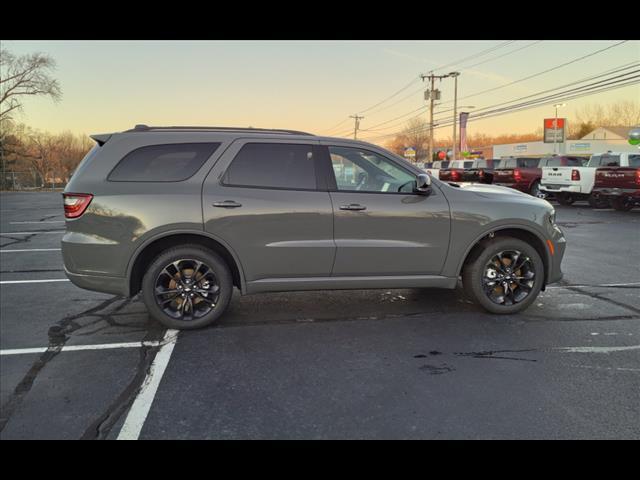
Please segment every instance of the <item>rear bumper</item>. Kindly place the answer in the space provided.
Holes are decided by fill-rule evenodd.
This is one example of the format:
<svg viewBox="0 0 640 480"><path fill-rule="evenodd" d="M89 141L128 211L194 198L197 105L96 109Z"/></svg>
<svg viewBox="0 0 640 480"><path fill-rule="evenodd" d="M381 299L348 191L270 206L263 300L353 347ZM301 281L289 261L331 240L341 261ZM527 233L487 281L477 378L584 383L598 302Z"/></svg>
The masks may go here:
<svg viewBox="0 0 640 480"><path fill-rule="evenodd" d="M123 277L114 277L99 275L93 275L81 274L70 272L65 266L65 274L74 285L84 289L127 297L129 296L127 279Z"/></svg>
<svg viewBox="0 0 640 480"><path fill-rule="evenodd" d="M540 190L547 192L554 193L582 193L582 189L580 185L556 185L540 184Z"/></svg>
<svg viewBox="0 0 640 480"><path fill-rule="evenodd" d="M630 189L611 187L599 187L593 189L593 193L598 196L602 196L621 197L623 196L637 198L635 199L640 199L640 189Z"/></svg>

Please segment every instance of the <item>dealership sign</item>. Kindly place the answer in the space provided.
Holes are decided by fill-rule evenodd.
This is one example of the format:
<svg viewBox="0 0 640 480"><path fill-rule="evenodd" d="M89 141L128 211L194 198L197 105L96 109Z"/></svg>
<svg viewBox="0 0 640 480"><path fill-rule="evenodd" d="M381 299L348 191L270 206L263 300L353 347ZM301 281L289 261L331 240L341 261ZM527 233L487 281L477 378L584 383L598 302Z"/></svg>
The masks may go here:
<svg viewBox="0 0 640 480"><path fill-rule="evenodd" d="M410 159L414 159L416 156L416 151L413 147L409 147L404 150L404 157Z"/></svg>
<svg viewBox="0 0 640 480"><path fill-rule="evenodd" d="M566 119L562 118L552 118L548 119L544 119L544 143L562 143L565 139L565 135Z"/></svg>

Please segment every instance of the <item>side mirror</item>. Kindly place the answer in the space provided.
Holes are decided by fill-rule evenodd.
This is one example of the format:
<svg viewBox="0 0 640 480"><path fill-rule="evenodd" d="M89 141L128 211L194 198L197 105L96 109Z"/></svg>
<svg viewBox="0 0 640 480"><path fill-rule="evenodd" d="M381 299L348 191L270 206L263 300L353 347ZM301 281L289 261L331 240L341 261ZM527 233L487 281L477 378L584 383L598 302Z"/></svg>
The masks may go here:
<svg viewBox="0 0 640 480"><path fill-rule="evenodd" d="M427 195L431 194L431 177L427 174L419 174L416 180L415 193L421 193Z"/></svg>

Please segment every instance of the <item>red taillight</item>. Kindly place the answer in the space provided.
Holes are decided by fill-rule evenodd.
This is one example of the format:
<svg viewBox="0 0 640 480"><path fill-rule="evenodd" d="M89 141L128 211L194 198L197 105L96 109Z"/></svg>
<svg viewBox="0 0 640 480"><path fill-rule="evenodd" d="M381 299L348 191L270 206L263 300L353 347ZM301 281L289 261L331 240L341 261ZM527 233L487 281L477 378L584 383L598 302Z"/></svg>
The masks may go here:
<svg viewBox="0 0 640 480"><path fill-rule="evenodd" d="M518 169L514 169L513 173L515 181L519 183L522 179L522 174L520 170Z"/></svg>
<svg viewBox="0 0 640 480"><path fill-rule="evenodd" d="M93 194L73 193L63 193L64 209L66 219L67 218L77 218L83 214L93 198Z"/></svg>
<svg viewBox="0 0 640 480"><path fill-rule="evenodd" d="M635 183L640 186L640 169L637 169L635 173Z"/></svg>
<svg viewBox="0 0 640 480"><path fill-rule="evenodd" d="M460 172L456 170L452 170L451 173L451 180L454 181L458 181L460 178Z"/></svg>
<svg viewBox="0 0 640 480"><path fill-rule="evenodd" d="M573 169L571 175L571 180L574 181L578 181L581 179L580 174L581 173L577 170Z"/></svg>

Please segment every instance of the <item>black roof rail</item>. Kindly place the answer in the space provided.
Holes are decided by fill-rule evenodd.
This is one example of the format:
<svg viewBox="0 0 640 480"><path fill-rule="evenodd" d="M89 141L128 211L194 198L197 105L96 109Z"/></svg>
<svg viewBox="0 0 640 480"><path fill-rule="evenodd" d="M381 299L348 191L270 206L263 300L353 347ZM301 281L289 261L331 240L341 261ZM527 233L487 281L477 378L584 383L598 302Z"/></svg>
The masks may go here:
<svg viewBox="0 0 640 480"><path fill-rule="evenodd" d="M124 131L127 132L141 132L152 131L175 130L200 130L223 131L252 132L267 133L299 135L316 136L311 133L293 130L281 129L271 129L247 127L228 127L206 126L150 126L143 124L138 124L132 129Z"/></svg>

